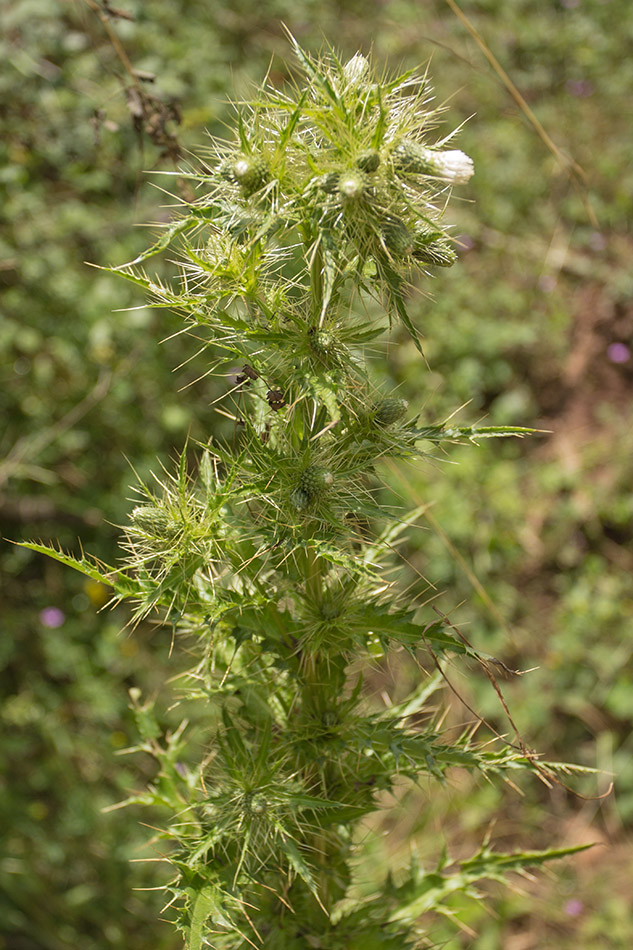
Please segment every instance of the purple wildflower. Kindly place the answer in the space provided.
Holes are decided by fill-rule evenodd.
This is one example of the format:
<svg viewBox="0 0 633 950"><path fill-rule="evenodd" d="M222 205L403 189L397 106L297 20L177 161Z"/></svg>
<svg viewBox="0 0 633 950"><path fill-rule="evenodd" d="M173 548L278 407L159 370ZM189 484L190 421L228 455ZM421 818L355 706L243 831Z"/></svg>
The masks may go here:
<svg viewBox="0 0 633 950"><path fill-rule="evenodd" d="M609 360L613 363L619 364L627 362L631 356L631 352L628 346L621 342L613 342L607 348L607 355Z"/></svg>
<svg viewBox="0 0 633 950"><path fill-rule="evenodd" d="M567 902L564 909L566 914L571 917L577 917L583 913L584 909L584 905L582 901L578 899L572 899Z"/></svg>
<svg viewBox="0 0 633 950"><path fill-rule="evenodd" d="M39 614L39 618L42 625L49 628L59 628L65 621L66 617L62 610L57 607L50 606L43 609Z"/></svg>

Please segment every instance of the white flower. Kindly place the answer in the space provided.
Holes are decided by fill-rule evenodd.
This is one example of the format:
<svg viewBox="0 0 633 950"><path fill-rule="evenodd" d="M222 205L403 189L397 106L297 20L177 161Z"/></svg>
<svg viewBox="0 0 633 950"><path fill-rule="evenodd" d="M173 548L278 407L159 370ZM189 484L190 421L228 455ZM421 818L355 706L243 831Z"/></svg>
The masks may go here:
<svg viewBox="0 0 633 950"><path fill-rule="evenodd" d="M365 77L369 70L369 62L361 53L357 53L343 66L343 72L346 79L350 84L360 84Z"/></svg>
<svg viewBox="0 0 633 950"><path fill-rule="evenodd" d="M463 184L469 181L474 172L474 165L472 159L461 150L435 151L427 148L426 157L433 168L434 173L439 177L454 184Z"/></svg>
<svg viewBox="0 0 633 950"><path fill-rule="evenodd" d="M360 198L363 193L363 182L361 177L353 172L348 174L341 176L339 183L339 191L342 197L351 201Z"/></svg>
<svg viewBox="0 0 633 950"><path fill-rule="evenodd" d="M233 172L234 170L234 174L237 178L241 178L245 176L249 170L249 164L248 160L244 158L240 158L235 162Z"/></svg>

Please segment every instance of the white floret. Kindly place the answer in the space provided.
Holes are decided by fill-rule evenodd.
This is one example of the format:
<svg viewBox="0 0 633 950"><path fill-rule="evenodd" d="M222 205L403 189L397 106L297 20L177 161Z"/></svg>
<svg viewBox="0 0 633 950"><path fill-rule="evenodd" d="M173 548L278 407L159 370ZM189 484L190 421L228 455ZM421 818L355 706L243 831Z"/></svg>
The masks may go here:
<svg viewBox="0 0 633 950"><path fill-rule="evenodd" d="M454 184L466 184L474 173L474 165L472 159L461 150L449 150L438 152L429 149L426 156L438 176Z"/></svg>
<svg viewBox="0 0 633 950"><path fill-rule="evenodd" d="M365 77L369 70L369 62L361 53L357 53L343 66L343 72L347 81L350 83L359 84Z"/></svg>

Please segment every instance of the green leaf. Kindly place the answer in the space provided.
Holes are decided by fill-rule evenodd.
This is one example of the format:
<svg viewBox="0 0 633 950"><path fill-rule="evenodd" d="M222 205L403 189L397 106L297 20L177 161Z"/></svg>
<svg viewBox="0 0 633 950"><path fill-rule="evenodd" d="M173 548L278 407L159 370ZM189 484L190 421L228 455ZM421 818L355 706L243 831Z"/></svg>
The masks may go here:
<svg viewBox="0 0 633 950"><path fill-rule="evenodd" d="M464 440L475 442L480 439L487 438L516 436L521 437L543 431L532 428L513 426L477 426L449 427L444 424L438 424L417 429L410 429L409 434L415 436L417 440L423 440L435 442L448 441L458 442Z"/></svg>
<svg viewBox="0 0 633 950"><path fill-rule="evenodd" d="M114 589L119 597L129 597L140 594L143 589L139 582L115 568L99 562L95 559L91 561L85 557L77 558L65 552L60 548L54 548L43 544L32 542L20 542L19 546L26 548L45 555L76 570L81 573Z"/></svg>
<svg viewBox="0 0 633 950"><path fill-rule="evenodd" d="M390 297L396 308L399 318L409 333L418 351L423 355L423 352L418 333L410 318L401 293L390 286Z"/></svg>
<svg viewBox="0 0 633 950"><path fill-rule="evenodd" d="M330 231L323 231L321 237L321 244L323 259L323 295L321 313L321 319L324 319L331 301L336 281L338 270L335 249L335 243Z"/></svg>
<svg viewBox="0 0 633 950"><path fill-rule="evenodd" d="M201 479L206 491L208 500L214 495L218 486L215 468L212 461L213 457L209 451L205 448L200 459L199 470Z"/></svg>
<svg viewBox="0 0 633 950"><path fill-rule="evenodd" d="M288 860L290 865L295 872L308 887L315 896L318 896L318 891L316 883L309 867L303 858L296 844L290 839L286 837L281 844L281 849ZM282 839L285 834L283 828L278 828Z"/></svg>
<svg viewBox="0 0 633 950"><path fill-rule="evenodd" d="M279 146L280 150L284 149L294 133L296 127L301 117L304 103L308 94L307 88L301 95L294 110L280 136L279 141Z"/></svg>
<svg viewBox="0 0 633 950"><path fill-rule="evenodd" d="M204 946L208 946L205 936L208 931L206 924L210 917L227 929L232 929L232 922L222 912L221 892L217 887L208 884L198 891L188 890L191 903L190 920L187 944L187 950L200 950Z"/></svg>
<svg viewBox="0 0 633 950"><path fill-rule="evenodd" d="M178 489L181 503L185 506L187 498L187 487L188 481L186 463L186 455L187 443L179 457L178 476Z"/></svg>
<svg viewBox="0 0 633 950"><path fill-rule="evenodd" d="M447 652L467 655L477 659L490 659L485 655L480 653L467 645L451 633L449 629L440 618L424 626L413 621L414 612L390 612L385 605L369 604L367 608L354 616L354 624L364 624L368 631L399 643L412 650L425 645L430 646L441 655Z"/></svg>
<svg viewBox="0 0 633 950"><path fill-rule="evenodd" d="M147 291L149 291L151 287L151 281L147 277L123 271L116 267L107 267L89 263L89 266L102 271L115 274L131 282Z"/></svg>
<svg viewBox="0 0 633 950"><path fill-rule="evenodd" d="M163 235L149 248L133 260L126 263L110 269L114 272L119 272L125 269L136 265L158 254L167 248L175 236L190 230L200 224L200 215L191 215L186 218L178 220L167 226Z"/></svg>
<svg viewBox="0 0 633 950"><path fill-rule="evenodd" d="M326 97L330 102L335 112L343 117L347 117L347 112L342 102L334 90L325 73L318 68L299 45L294 37L289 32L287 33L292 44L296 55L302 67L311 81L324 92Z"/></svg>
<svg viewBox="0 0 633 950"><path fill-rule="evenodd" d="M326 542L316 541L311 545L319 556L330 562L346 569L353 576L358 576L363 575L369 577L375 578L376 574L376 567L350 555L344 551Z"/></svg>
<svg viewBox="0 0 633 950"><path fill-rule="evenodd" d="M593 842L564 848L510 853L500 853L492 851L487 845L483 846L478 853L471 858L461 862L462 873L475 874L481 877L488 877L503 881L505 874L511 871L517 871L529 867L539 867L550 861L587 850L594 846Z"/></svg>
<svg viewBox="0 0 633 950"><path fill-rule="evenodd" d="M387 126L388 113L384 106L381 87L377 86L377 94L379 110L379 117L372 137L371 144L372 148L377 149L381 146L385 130Z"/></svg>
<svg viewBox="0 0 633 950"><path fill-rule="evenodd" d="M483 879L492 879L503 882L509 872L542 865L550 861L585 850L593 845L589 844L565 848L507 854L494 852L486 845L473 857L460 863L460 869L452 875L445 875L436 870L426 873L418 870L414 881L411 877L396 889L394 896L400 905L389 916L391 922L407 920L412 922L428 911L441 909L442 904L454 893L461 891L476 899L478 895L472 886ZM405 901L398 900L406 897Z"/></svg>
<svg viewBox="0 0 633 950"><path fill-rule="evenodd" d="M320 377L309 375L307 378L308 388L311 395L318 401L322 402L327 409L331 421L336 422L340 421L340 411L337 396L337 386L328 376Z"/></svg>

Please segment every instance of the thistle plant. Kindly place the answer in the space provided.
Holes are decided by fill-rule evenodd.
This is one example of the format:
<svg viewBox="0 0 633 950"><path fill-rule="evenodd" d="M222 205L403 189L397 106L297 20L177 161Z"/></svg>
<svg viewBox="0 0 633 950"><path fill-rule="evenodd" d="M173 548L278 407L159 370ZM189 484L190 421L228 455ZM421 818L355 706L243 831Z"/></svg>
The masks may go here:
<svg viewBox="0 0 633 950"><path fill-rule="evenodd" d="M388 574L398 540L419 515L382 505L378 482L383 461L421 458L430 445L529 432L510 427L471 428L425 421L396 393L381 391L372 378L372 359L393 322L400 321L421 349L406 303L416 274L424 279L457 260L443 214L453 186L465 185L474 170L471 160L436 133L438 117L426 78L410 72L395 78L378 77L360 53L345 63L331 53L315 61L292 42L304 79L290 90L264 87L253 101L237 107L234 138L213 142L196 166L179 173L190 180L192 195L160 240L135 262L113 269L146 290L159 306L174 309L201 342L206 370L227 382L220 411L234 422L234 438L185 447L173 471L165 467L152 484L141 484L124 535L125 560L114 568L34 543L30 545L113 587L115 600L131 600L134 622L153 617L172 628L175 644L194 656L194 666L177 681L177 698L195 702L201 722L192 741L185 724L163 736L151 703L131 690L142 750L156 758L157 775L149 790L129 800L163 809L163 857L171 867L165 913L183 933L187 948L367 950L426 946L418 918L427 910L443 911L445 898L459 889L476 897L475 883L566 853L562 851L498 854L486 842L470 860L425 870L413 859L397 880L387 873L373 895L360 897L353 881L362 862L361 823L403 779L443 778L454 765L494 779L522 770L546 777L556 773L516 743L476 744L470 730L450 741L425 710L449 663L489 664L440 614L411 603ZM379 658L398 653L432 656L435 668L404 701L387 707L372 704L363 689L364 674ZM171 245L179 249L180 273L170 284L137 267Z"/></svg>

